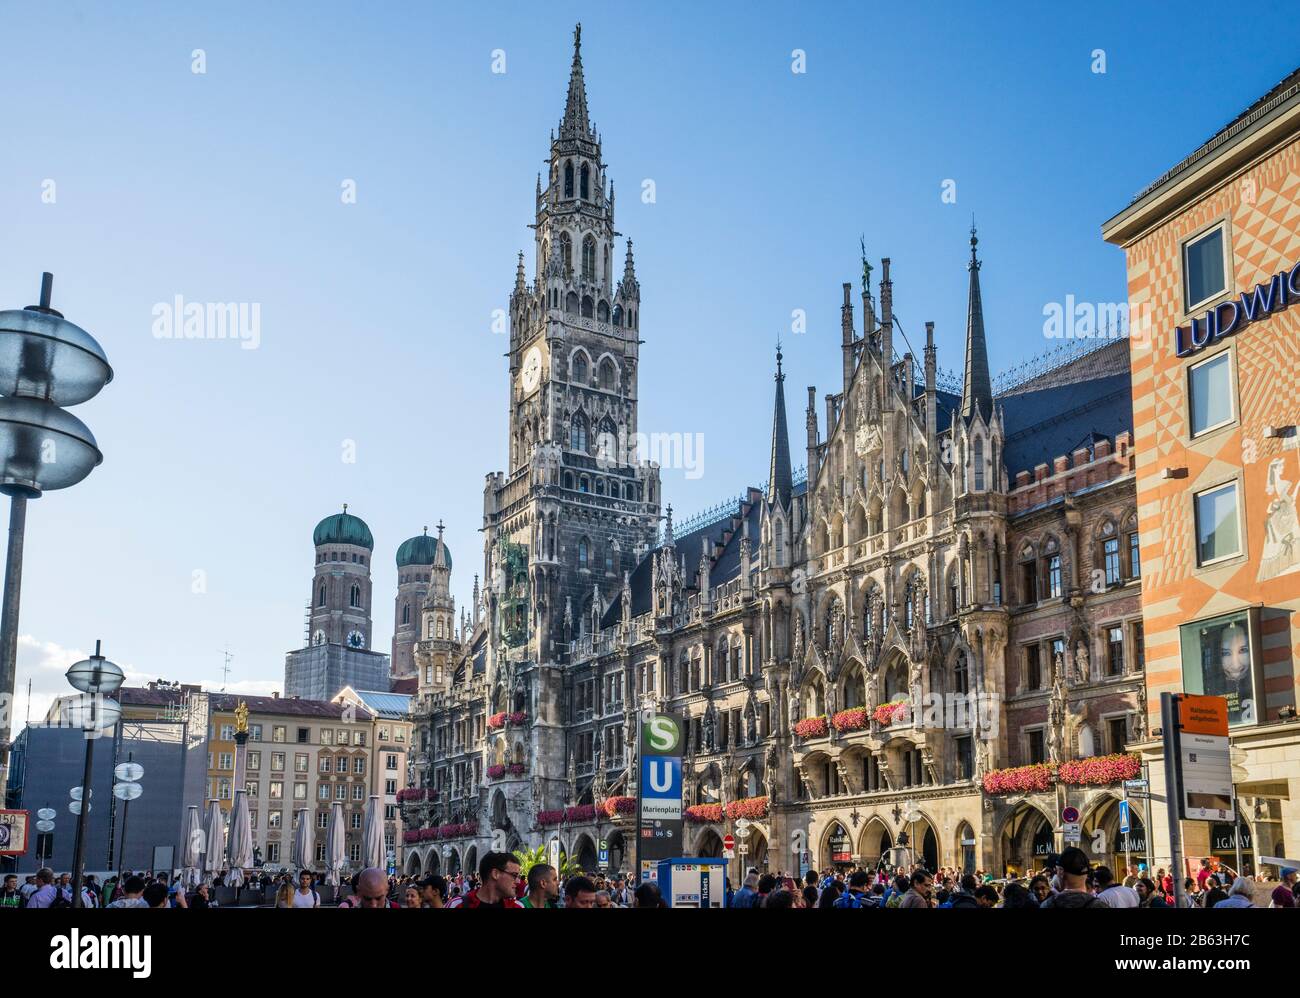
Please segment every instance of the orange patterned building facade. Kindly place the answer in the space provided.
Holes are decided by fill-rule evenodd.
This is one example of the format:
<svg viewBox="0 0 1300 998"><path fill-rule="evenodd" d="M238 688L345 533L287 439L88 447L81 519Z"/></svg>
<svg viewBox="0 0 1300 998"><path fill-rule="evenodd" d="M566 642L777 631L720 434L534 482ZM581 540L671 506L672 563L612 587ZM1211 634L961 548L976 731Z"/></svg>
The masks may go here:
<svg viewBox="0 0 1300 998"><path fill-rule="evenodd" d="M1295 425L1300 421L1300 69L1153 184L1102 229L1105 238L1125 250L1133 343L1131 356L1143 610L1146 644L1148 731L1159 728L1159 695L1164 692L1206 693L1227 697L1236 760L1242 828L1208 822L1183 822L1185 849L1191 858L1210 855L1255 867L1263 856L1295 855L1300 849L1300 725L1295 718L1300 656L1300 453ZM1144 745L1154 792L1163 792L1161 743ZM1168 833L1161 806L1153 806L1155 851L1168 857Z"/></svg>

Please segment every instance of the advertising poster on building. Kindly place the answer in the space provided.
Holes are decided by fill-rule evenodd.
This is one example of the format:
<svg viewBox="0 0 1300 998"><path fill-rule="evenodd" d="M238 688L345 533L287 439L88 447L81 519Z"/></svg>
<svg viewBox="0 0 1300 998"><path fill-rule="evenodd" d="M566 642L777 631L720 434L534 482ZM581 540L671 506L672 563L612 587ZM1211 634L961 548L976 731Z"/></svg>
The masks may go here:
<svg viewBox="0 0 1300 998"><path fill-rule="evenodd" d="M658 860L681 856L683 847L682 768L683 724L672 714L644 714L641 723L639 779L638 783L637 858L641 881L656 879Z"/></svg>
<svg viewBox="0 0 1300 998"><path fill-rule="evenodd" d="M1184 688L1188 693L1224 698L1227 702L1228 724L1233 725L1254 723L1256 716L1255 651L1250 615L1248 610L1182 626L1181 634Z"/></svg>

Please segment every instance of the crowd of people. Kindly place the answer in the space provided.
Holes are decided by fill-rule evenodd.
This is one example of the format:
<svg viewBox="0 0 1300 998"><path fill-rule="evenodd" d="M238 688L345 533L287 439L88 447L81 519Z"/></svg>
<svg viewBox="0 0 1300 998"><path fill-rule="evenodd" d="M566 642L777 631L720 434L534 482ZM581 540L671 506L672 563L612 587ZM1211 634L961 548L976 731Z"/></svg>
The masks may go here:
<svg viewBox="0 0 1300 998"><path fill-rule="evenodd" d="M1072 847L1046 857L1043 869L1027 877L996 879L980 872L966 874L945 867L933 872L922 865L891 870L850 867L820 874L813 869L798 877L749 871L738 890L726 885L725 906L736 908L1141 908L1234 908L1263 906L1256 886L1264 877L1243 876L1211 859L1202 859L1197 876L1185 878L1180 900L1171 874L1160 868L1151 875L1144 864L1132 864L1121 879L1106 865L1093 865L1082 850ZM562 878L554 865L533 862L525 871L516 853L488 852L472 873L396 877L379 868L364 869L350 879L336 906L350 908L667 908L656 882L635 883L629 875L573 873ZM90 874L81 885L83 907L216 908L221 878L189 888L165 873L125 873L100 882ZM44 868L19 885L16 874L4 876L0 908L72 908L73 877ZM260 873L249 881L267 896L274 886L274 908L313 908L325 906L318 874L305 868L296 875ZM1266 907L1300 907L1300 871L1284 867L1279 884L1267 896Z"/></svg>

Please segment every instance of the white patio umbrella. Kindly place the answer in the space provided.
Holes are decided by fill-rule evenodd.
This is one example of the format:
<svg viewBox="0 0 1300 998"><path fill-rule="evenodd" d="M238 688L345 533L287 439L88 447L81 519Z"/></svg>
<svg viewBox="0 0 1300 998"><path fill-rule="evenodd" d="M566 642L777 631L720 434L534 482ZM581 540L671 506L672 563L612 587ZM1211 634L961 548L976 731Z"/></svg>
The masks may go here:
<svg viewBox="0 0 1300 998"><path fill-rule="evenodd" d="M383 826L383 818L379 795L369 795L365 811L362 856L363 866L386 869Z"/></svg>
<svg viewBox="0 0 1300 998"><path fill-rule="evenodd" d="M226 856L230 872L229 885L238 888L244 885L244 871L252 868L254 861L251 825L246 790L240 789L236 791L232 808L230 829Z"/></svg>
<svg viewBox="0 0 1300 998"><path fill-rule="evenodd" d="M211 885L216 875L224 869L225 861L224 849L225 829L225 820L218 800L212 798L208 803L207 815L203 832L203 860L201 869L204 881Z"/></svg>
<svg viewBox="0 0 1300 998"><path fill-rule="evenodd" d="M346 831L344 825L344 815L342 802L334 801L332 807L327 831L326 848L327 884L336 887L340 886L342 870L346 862Z"/></svg>
<svg viewBox="0 0 1300 998"><path fill-rule="evenodd" d="M188 805L182 861L182 885L188 889L196 888L202 879L202 871L201 867L203 850L204 836L197 805Z"/></svg>
<svg viewBox="0 0 1300 998"><path fill-rule="evenodd" d="M314 861L314 833L310 816L310 812L306 809L301 809L298 813L298 822L292 848L291 864L299 873L303 870L312 868Z"/></svg>

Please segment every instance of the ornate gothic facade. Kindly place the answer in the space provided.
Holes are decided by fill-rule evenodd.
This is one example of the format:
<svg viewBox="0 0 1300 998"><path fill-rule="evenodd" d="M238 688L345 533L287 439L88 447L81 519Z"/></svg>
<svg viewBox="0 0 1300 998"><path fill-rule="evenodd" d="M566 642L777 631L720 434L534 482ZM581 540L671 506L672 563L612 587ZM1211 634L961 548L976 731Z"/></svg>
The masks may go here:
<svg viewBox="0 0 1300 998"><path fill-rule="evenodd" d="M577 36L566 104L536 196L534 279L529 284L521 253L511 299L509 472L488 475L484 493L485 586L457 631L446 577L434 571L413 652L419 682L412 770L403 807L408 870L470 867L483 849L561 839L569 854L594 867L600 838L608 841L612 867L630 868L635 717L641 708L670 709L687 719L688 852L717 855L736 815L754 819L745 864L777 869L879 860L905 844L932 863L1002 871L1060 842L1059 809L1077 804L1093 849L1117 849L1113 793L1053 780L1010 797L999 791L1006 767L1060 763L1121 751L1143 726L1140 614L1127 341L1109 342L995 394L989 373L975 233L971 238L966 356L960 393L939 386L932 324L921 363L896 352L890 260L883 260L877 297L864 259L859 324L848 283L842 287L842 383L819 404L808 388L805 476L793 473L778 350L769 481L720 514L675 531L670 506L661 517L658 470L625 445L636 435L640 296L629 239L620 278L614 279L614 192L588 112Z"/></svg>

